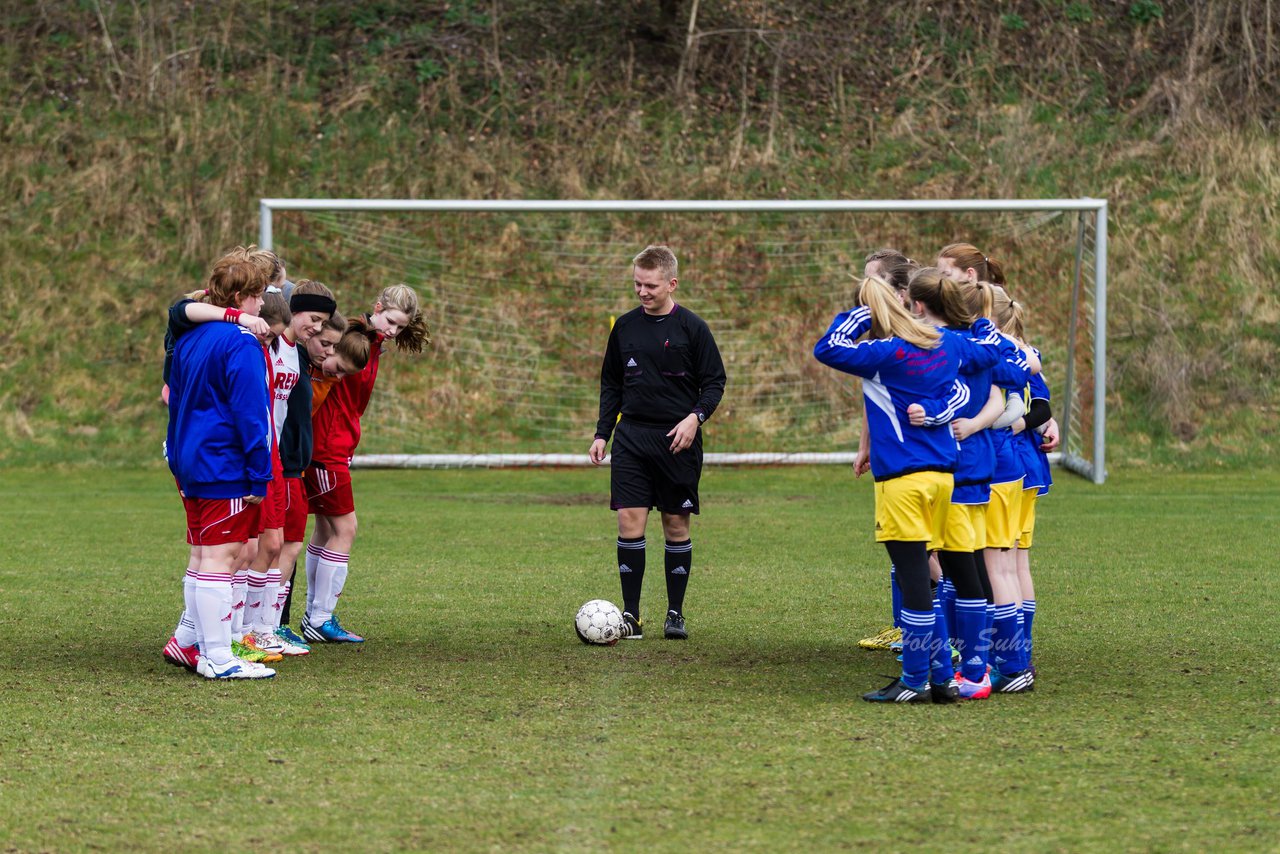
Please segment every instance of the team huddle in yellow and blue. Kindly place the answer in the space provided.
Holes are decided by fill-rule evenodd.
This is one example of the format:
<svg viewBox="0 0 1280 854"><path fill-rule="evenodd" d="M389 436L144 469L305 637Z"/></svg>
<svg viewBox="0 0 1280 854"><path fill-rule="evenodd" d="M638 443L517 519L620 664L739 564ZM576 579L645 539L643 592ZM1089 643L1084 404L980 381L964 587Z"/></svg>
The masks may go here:
<svg viewBox="0 0 1280 854"><path fill-rule="evenodd" d="M875 537L884 543L892 564L894 626L862 642L863 647L901 649L902 674L886 687L863 695L868 702L945 703L1033 690L1036 672L1031 660L1035 596L1029 567L1037 498L1051 483L1046 452L1056 447L1057 436L1038 352L1025 342L1021 306L1009 297L1000 266L967 243L944 247L934 267L921 267L892 249L869 255L854 307L837 315L813 350L819 362L862 378L865 403L864 431L854 468L858 477L869 470L875 482Z"/></svg>

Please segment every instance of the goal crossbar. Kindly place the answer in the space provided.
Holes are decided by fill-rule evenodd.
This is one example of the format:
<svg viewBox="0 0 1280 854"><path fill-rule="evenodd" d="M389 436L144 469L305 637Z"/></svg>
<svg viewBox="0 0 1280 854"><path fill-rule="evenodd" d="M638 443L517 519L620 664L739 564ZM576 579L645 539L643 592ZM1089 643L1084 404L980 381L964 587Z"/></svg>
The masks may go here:
<svg viewBox="0 0 1280 854"><path fill-rule="evenodd" d="M1104 199L1087 197L1067 199L834 200L510 200L261 198L259 246L273 249L273 212L280 211L487 212L533 213L538 212L584 213L597 212L629 213L706 212L804 213L821 212L908 213L985 212L1076 212L1093 215L1093 345L1092 458L1065 450L1056 456L1056 463L1098 484L1105 482L1106 307L1108 202ZM577 464L577 454L446 454L442 455L363 455L352 460L355 466L445 467L460 466L551 466ZM716 464L844 463L852 459L852 454L717 454L707 453L706 462ZM1084 221L1076 250L1075 287L1078 291L1084 271ZM1061 421L1062 447L1067 449L1068 416Z"/></svg>

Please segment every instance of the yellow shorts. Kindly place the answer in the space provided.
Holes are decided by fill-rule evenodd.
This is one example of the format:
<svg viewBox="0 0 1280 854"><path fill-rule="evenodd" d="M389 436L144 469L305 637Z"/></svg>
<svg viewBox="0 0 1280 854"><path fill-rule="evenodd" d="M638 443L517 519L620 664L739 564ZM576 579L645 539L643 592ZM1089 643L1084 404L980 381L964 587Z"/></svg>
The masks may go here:
<svg viewBox="0 0 1280 854"><path fill-rule="evenodd" d="M986 547L987 543L987 536L986 515L988 508L987 504L981 505L969 505L968 508L974 529L974 550L977 551Z"/></svg>
<svg viewBox="0 0 1280 854"><path fill-rule="evenodd" d="M1038 496L1038 488L1024 489L1022 495L1020 529L1018 547L1024 549L1028 549L1032 546L1036 517L1036 504Z"/></svg>
<svg viewBox="0 0 1280 854"><path fill-rule="evenodd" d="M953 474L943 472L927 471L909 474L875 483L875 538L877 542L895 541L910 542L940 542L946 523L953 486Z"/></svg>
<svg viewBox="0 0 1280 854"><path fill-rule="evenodd" d="M986 505L962 505L952 504L948 512L941 542L931 544L931 549L958 552L972 552L985 546L985 519Z"/></svg>
<svg viewBox="0 0 1280 854"><path fill-rule="evenodd" d="M987 506L985 547L1004 549L1015 547L1020 531L1022 488L1022 480L998 484L991 484L991 500Z"/></svg>

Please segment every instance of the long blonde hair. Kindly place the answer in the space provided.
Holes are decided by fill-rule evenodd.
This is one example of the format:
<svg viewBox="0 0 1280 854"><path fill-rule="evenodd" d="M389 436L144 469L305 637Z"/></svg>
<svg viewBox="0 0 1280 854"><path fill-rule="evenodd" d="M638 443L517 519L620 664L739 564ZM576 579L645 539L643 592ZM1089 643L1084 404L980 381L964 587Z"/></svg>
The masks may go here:
<svg viewBox="0 0 1280 854"><path fill-rule="evenodd" d="M943 336L940 331L923 323L908 313L892 286L877 277L869 277L862 280L858 289L858 302L870 309L872 324L870 334L872 338L883 338L896 337L923 349L935 349Z"/></svg>
<svg viewBox="0 0 1280 854"><path fill-rule="evenodd" d="M1021 309L1001 286L991 285L992 301L992 312L990 318L1001 332L1013 338L1021 340ZM1015 317L1018 330L1018 334L1014 334Z"/></svg>
<svg viewBox="0 0 1280 854"><path fill-rule="evenodd" d="M385 287L376 300L383 308L403 311L410 320L394 339L398 350L414 353L418 353L431 344L430 331L421 308L418 293L404 283Z"/></svg>

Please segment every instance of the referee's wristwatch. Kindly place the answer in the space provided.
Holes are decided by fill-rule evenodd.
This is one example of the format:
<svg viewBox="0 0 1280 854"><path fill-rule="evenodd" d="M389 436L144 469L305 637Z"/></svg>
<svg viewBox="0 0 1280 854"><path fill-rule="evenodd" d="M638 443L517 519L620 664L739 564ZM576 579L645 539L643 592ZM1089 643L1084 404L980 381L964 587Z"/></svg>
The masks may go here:
<svg viewBox="0 0 1280 854"><path fill-rule="evenodd" d="M695 414L700 424L705 423L707 416L702 410L698 410L691 414Z"/></svg>

